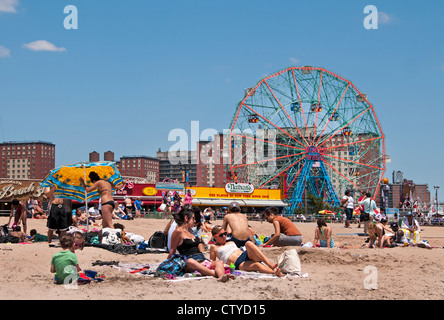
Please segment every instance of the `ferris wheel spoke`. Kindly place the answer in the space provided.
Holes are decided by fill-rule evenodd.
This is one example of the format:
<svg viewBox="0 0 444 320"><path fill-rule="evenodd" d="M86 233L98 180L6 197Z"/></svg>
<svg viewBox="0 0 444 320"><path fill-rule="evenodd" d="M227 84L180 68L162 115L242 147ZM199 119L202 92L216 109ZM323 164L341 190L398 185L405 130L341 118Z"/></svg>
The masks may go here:
<svg viewBox="0 0 444 320"><path fill-rule="evenodd" d="M337 173L341 176L351 184L355 186L358 190L360 189L357 185L345 176L339 171L331 165L331 164L324 160L324 163L328 165L331 168Z"/></svg>
<svg viewBox="0 0 444 320"><path fill-rule="evenodd" d="M298 86L294 72L294 68L292 68L292 73L295 87L296 87L297 94L299 102L299 106L301 106L301 111L303 118L307 135L308 135L308 140L310 140L310 136L304 111L302 107L302 103L300 95ZM309 145L309 144L305 138L306 137L303 137L307 145Z"/></svg>
<svg viewBox="0 0 444 320"><path fill-rule="evenodd" d="M261 139L254 137L234 133L231 135L243 138L266 143L284 147L290 148L298 150L305 150L304 148L300 148L295 146L280 143L268 140Z"/></svg>
<svg viewBox="0 0 444 320"><path fill-rule="evenodd" d="M247 163L238 165L234 165L233 168L239 168L247 166L255 165L260 164L271 161L283 159L298 156L304 154L305 154L305 150L304 152L293 154L267 159L262 160L250 163Z"/></svg>
<svg viewBox="0 0 444 320"><path fill-rule="evenodd" d="M258 188L262 188L267 184L273 180L278 176L285 172L291 168L298 163L306 158L306 156L305 156L300 159L285 167L279 171L276 175L269 179Z"/></svg>
<svg viewBox="0 0 444 320"><path fill-rule="evenodd" d="M317 145L318 149L320 147L328 141L330 140L345 128L349 126L351 124L368 111L371 107L369 107L363 111L354 118L344 125L342 126L334 133L327 139L322 142L321 144Z"/></svg>
<svg viewBox="0 0 444 320"><path fill-rule="evenodd" d="M321 72L319 86L318 96L317 101L316 112L316 116L314 128L313 139L313 145L314 145L316 137L317 122L319 111L320 97L322 84L323 74L323 69Z"/></svg>
<svg viewBox="0 0 444 320"><path fill-rule="evenodd" d="M300 144L301 146L305 147L305 145L294 137L290 135L290 134L283 130L278 126L253 109L248 106L244 103L242 101L242 105L244 106L261 118L283 133L289 137L293 140Z"/></svg>
<svg viewBox="0 0 444 320"><path fill-rule="evenodd" d="M290 184L288 185L287 189L290 189L296 179L299 175L303 168L303 166L301 166L297 173L295 175Z"/></svg>
<svg viewBox="0 0 444 320"><path fill-rule="evenodd" d="M324 157L332 158L334 159L343 161L343 162L356 164L362 166L363 166L380 170L384 169L379 167L378 167L364 163L362 163L355 161L338 157L330 155L324 155Z"/></svg>
<svg viewBox="0 0 444 320"><path fill-rule="evenodd" d="M331 115L328 120L323 130L315 144L316 145L318 144L321 138L328 126L331 120L335 114L346 93L347 92L349 87L350 87L350 83L349 83L343 93L340 99Z"/></svg>
<svg viewBox="0 0 444 320"><path fill-rule="evenodd" d="M284 112L287 117L293 125L297 130L301 137L305 140L305 139L302 134L299 130L299 129L296 125L293 120L289 115L283 106L281 102L276 96L274 92L271 88L267 81L264 80L264 82L273 96L274 98L277 102L281 108Z"/></svg>

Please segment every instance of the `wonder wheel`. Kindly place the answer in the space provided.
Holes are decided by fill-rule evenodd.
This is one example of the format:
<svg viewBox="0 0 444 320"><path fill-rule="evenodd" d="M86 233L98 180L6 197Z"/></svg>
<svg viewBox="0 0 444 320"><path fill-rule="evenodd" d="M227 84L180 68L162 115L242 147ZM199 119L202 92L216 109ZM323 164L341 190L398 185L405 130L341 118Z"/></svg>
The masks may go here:
<svg viewBox="0 0 444 320"><path fill-rule="evenodd" d="M306 66L307 67L290 67L263 78L253 87L245 89L245 95L238 104L230 126L229 161L228 168L232 180L238 182L251 183L257 188L281 188L285 190L290 212L303 203L306 191L324 199L334 205L339 205L339 198L346 190L370 192L373 196L377 194L380 182L385 171L385 138L373 106L365 94L358 90L353 83L326 69Z"/></svg>

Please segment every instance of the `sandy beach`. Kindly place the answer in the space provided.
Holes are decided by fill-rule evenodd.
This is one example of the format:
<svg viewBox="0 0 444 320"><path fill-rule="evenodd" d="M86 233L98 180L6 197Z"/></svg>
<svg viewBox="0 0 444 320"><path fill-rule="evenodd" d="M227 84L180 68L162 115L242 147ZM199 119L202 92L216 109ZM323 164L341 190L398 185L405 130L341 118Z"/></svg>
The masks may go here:
<svg viewBox="0 0 444 320"><path fill-rule="evenodd" d="M341 245L346 242L348 249L327 249L295 247L301 260L302 272L307 274L306 278L289 277L285 278L253 279L236 278L223 284L214 278L185 281L166 281L158 278L130 273L107 266L93 266L92 263L98 260L125 263L155 264L164 260L168 254L158 253L121 255L100 248L88 247L76 252L81 268L96 271L106 276L106 281L85 285L72 290L53 283L53 274L49 273L51 257L61 248L49 247L47 243L19 244L0 244L0 299L5 300L67 300L203 300L329 300L333 299L360 300L427 300L444 298L444 249L444 235L442 227L424 226L420 238L428 240L433 248L429 249L414 247L374 249L351 247L360 247L366 238L355 234L363 231L354 224L347 230L341 223L328 224L333 227L333 236L336 243ZM154 232L165 228L167 220L143 218L124 222L127 232L138 234L148 239ZM302 233L304 242L313 242L315 223L296 223ZM251 221L251 225L258 235L269 235L274 232L272 225L266 222ZM368 266L377 271L377 288L369 289L363 285L368 274ZM35 228L39 233L46 234L46 220L28 219L28 232ZM272 247L262 249L274 262L279 255L293 247L280 248ZM7 224L8 217L0 217L0 224ZM221 224L220 220L214 224Z"/></svg>

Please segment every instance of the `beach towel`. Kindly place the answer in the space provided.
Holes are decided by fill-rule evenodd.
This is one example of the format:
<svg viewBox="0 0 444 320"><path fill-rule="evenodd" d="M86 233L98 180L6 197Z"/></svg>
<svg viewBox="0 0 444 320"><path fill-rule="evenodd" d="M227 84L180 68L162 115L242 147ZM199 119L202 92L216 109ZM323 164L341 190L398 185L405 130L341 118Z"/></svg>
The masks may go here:
<svg viewBox="0 0 444 320"><path fill-rule="evenodd" d="M108 265L121 271L127 272L138 276L142 276L155 277L155 272L159 266L159 263L155 264L127 263L120 263L116 265ZM252 271L248 271L236 270L234 276L239 278L255 280L264 279L268 279L272 280L275 279L298 278L308 278L308 273L303 273L285 274L284 277L279 277L274 274L268 274L257 272ZM170 274L159 277L167 281L177 282L178 281L190 281L195 280L214 279L214 276L204 276L196 271L191 274L190 273L186 273L181 276L175 276Z"/></svg>

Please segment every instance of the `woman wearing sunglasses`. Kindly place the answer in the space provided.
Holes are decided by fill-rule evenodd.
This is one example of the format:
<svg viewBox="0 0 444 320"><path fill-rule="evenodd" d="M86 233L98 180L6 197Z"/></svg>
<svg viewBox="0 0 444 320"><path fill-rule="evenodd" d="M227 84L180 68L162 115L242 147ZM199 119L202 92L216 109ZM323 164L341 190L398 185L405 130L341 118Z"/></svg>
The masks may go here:
<svg viewBox="0 0 444 320"><path fill-rule="evenodd" d="M213 238L216 243L210 247L210 260L215 261L223 261L223 263L230 265L232 262L235 266L236 270L251 271L256 271L269 274L275 274L280 277L283 275L277 265L272 263L252 241L245 242L245 250L238 248L235 243L231 241L227 242L226 240L227 232L220 226L215 226L212 230Z"/></svg>
<svg viewBox="0 0 444 320"><path fill-rule="evenodd" d="M204 276L213 276L224 282L234 278L232 275L226 274L222 261L208 261L202 252L204 249L204 245L201 239L196 237L189 231L195 224L195 220L194 211L190 209L183 209L173 215L177 226L171 237L171 246L168 258L172 257L172 255L176 253L176 250L187 257L186 268L186 272L192 272L197 271Z"/></svg>

